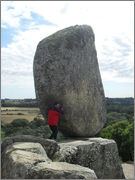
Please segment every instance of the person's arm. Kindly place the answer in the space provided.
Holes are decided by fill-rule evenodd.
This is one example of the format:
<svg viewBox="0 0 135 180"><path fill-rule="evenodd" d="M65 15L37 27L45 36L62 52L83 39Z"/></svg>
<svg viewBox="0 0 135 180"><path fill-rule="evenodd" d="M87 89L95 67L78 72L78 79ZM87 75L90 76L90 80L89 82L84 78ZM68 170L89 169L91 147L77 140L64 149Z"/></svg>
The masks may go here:
<svg viewBox="0 0 135 180"><path fill-rule="evenodd" d="M62 114L63 115L64 114L64 110L62 106L61 107L56 109L56 111Z"/></svg>
<svg viewBox="0 0 135 180"><path fill-rule="evenodd" d="M62 116L64 114L64 110L62 106L61 111Z"/></svg>
<svg viewBox="0 0 135 180"><path fill-rule="evenodd" d="M59 104L59 106L54 106L54 110L60 113L60 114L64 114L64 110L62 105Z"/></svg>

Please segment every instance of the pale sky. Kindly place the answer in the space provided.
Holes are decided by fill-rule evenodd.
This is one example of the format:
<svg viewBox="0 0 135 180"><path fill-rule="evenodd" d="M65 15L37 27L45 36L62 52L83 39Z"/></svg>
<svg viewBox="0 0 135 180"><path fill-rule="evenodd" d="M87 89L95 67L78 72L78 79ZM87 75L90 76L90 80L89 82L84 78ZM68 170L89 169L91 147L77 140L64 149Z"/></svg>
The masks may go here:
<svg viewBox="0 0 135 180"><path fill-rule="evenodd" d="M1 98L35 98L35 94L33 74L33 62L34 56L38 42L49 35L69 26L86 24L91 26L95 35L95 41L100 71L106 97L134 97L134 1L57 1L1 1L1 74L2 72L1 81Z"/></svg>

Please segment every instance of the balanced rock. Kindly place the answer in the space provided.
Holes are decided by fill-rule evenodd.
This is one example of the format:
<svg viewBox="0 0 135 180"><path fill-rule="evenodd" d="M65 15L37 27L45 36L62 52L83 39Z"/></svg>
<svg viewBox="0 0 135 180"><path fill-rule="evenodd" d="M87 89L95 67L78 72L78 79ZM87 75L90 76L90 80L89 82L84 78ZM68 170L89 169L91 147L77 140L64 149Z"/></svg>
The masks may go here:
<svg viewBox="0 0 135 180"><path fill-rule="evenodd" d="M103 127L105 123L106 119L105 99L103 87L99 69L97 57L97 53L95 47L95 39L93 31L91 27L86 25L76 25L59 31L52 35L46 38L39 42L35 55L34 60L34 79L35 85L36 95L39 105L41 112L45 119L47 115L47 111L53 104L56 101L64 105L64 115L60 118L59 128L65 135L70 136L93 136L99 132Z"/></svg>
<svg viewBox="0 0 135 180"><path fill-rule="evenodd" d="M59 143L60 147L61 147L59 151L57 151L53 157L53 161L66 162L74 164L76 164L93 169L98 179L123 179L125 178L122 167L120 161L116 142L114 140L110 140L101 138L85 138L79 139L78 137L78 140L72 140L74 139L69 140L65 140L63 143Z"/></svg>

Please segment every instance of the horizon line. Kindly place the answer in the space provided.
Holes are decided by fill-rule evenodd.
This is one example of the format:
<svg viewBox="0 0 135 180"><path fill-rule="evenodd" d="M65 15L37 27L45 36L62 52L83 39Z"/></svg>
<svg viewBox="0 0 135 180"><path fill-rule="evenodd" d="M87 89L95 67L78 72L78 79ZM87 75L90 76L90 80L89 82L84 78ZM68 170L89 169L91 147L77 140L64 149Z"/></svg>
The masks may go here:
<svg viewBox="0 0 135 180"><path fill-rule="evenodd" d="M12 100L16 100L29 99L38 99L36 98L0 98L1 100L6 99ZM128 97L104 97L107 98L133 98L134 100L134 97L130 96Z"/></svg>

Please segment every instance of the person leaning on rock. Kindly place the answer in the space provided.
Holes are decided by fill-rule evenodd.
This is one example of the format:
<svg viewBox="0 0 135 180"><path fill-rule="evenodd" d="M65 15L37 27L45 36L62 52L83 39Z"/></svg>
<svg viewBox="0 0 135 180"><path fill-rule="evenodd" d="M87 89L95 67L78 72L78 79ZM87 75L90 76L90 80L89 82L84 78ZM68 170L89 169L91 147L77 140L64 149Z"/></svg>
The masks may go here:
<svg viewBox="0 0 135 180"><path fill-rule="evenodd" d="M55 139L55 140L57 139L58 129L58 124L59 118L64 112L63 108L59 103L55 102L53 106L53 108L48 111L48 124L52 132L52 133L49 139Z"/></svg>

